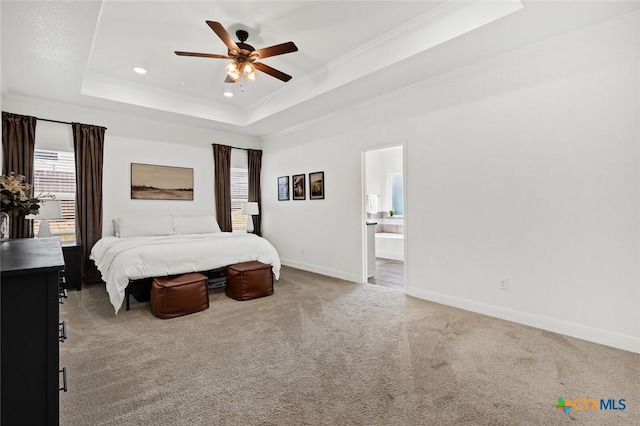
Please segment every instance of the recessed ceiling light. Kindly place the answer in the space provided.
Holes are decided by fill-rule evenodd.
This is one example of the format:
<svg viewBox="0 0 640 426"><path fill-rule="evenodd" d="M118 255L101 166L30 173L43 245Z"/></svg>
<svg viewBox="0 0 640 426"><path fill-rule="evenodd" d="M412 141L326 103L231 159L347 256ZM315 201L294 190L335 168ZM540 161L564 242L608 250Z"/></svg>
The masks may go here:
<svg viewBox="0 0 640 426"><path fill-rule="evenodd" d="M133 67L133 69L136 73L141 74L146 74L148 70L142 67L136 66L137 67Z"/></svg>
<svg viewBox="0 0 640 426"><path fill-rule="evenodd" d="M229 98L234 96L234 93L232 92L227 91L223 92L223 94L224 96Z"/></svg>

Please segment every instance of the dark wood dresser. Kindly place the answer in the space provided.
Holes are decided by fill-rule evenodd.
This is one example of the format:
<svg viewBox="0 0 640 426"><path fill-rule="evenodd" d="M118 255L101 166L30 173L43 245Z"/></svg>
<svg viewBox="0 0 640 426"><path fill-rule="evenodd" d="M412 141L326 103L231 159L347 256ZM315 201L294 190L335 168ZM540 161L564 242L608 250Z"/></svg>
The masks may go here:
<svg viewBox="0 0 640 426"><path fill-rule="evenodd" d="M60 377L59 356L60 329L59 322L59 274L65 266L59 238L9 240L0 244L1 264L0 298L1 358L1 410L0 421L3 426L31 424L36 425L57 425L59 417L59 397L60 383L67 380Z"/></svg>

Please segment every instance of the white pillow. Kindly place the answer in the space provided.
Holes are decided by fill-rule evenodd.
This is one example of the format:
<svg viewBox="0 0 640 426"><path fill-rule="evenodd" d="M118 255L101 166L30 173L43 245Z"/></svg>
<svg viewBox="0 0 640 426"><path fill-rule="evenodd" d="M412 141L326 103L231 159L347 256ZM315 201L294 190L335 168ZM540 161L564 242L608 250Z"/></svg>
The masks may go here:
<svg viewBox="0 0 640 426"><path fill-rule="evenodd" d="M116 230L116 236L123 238L139 236L151 236L174 235L172 216L160 216L158 217L139 217L141 218L127 217L117 218L114 222L114 227Z"/></svg>
<svg viewBox="0 0 640 426"><path fill-rule="evenodd" d="M175 234L192 234L213 233L222 232L214 216L198 216L194 217L180 216L174 216L173 219L174 230Z"/></svg>

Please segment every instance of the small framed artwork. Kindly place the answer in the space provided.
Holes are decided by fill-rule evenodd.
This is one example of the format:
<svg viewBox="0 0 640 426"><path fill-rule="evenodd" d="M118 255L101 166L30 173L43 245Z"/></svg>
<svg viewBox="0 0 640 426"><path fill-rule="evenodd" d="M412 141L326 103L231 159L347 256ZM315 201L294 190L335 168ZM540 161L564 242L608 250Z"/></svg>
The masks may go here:
<svg viewBox="0 0 640 426"><path fill-rule="evenodd" d="M194 200L194 169L190 168L131 163L131 199L156 200Z"/></svg>
<svg viewBox="0 0 640 426"><path fill-rule="evenodd" d="M311 200L318 199L325 199L324 188L324 172L315 172L313 173L309 173L309 178L310 198Z"/></svg>
<svg viewBox="0 0 640 426"><path fill-rule="evenodd" d="M292 175L293 200L305 200L306 196L305 191L305 174L298 175Z"/></svg>
<svg viewBox="0 0 640 426"><path fill-rule="evenodd" d="M278 199L279 201L288 200L290 199L289 190L289 176L280 176L282 177L278 177Z"/></svg>

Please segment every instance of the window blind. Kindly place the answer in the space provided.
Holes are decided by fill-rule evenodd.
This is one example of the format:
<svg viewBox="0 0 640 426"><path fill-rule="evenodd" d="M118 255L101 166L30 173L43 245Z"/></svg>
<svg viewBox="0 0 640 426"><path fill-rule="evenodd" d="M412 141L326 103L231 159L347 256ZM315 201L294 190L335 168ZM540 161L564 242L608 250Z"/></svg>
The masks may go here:
<svg viewBox="0 0 640 426"><path fill-rule="evenodd" d="M235 168L231 167L231 200L232 222L232 230L246 230L247 216L241 213L242 204L248 202L248 169L244 168Z"/></svg>
<svg viewBox="0 0 640 426"><path fill-rule="evenodd" d="M62 236L61 240L75 240L75 205L76 185L75 160L73 152L66 152L36 149L34 153L34 171L33 192L36 197L52 196L61 202L62 220L50 220L50 226L53 234ZM34 233L38 232L40 220L34 220Z"/></svg>

